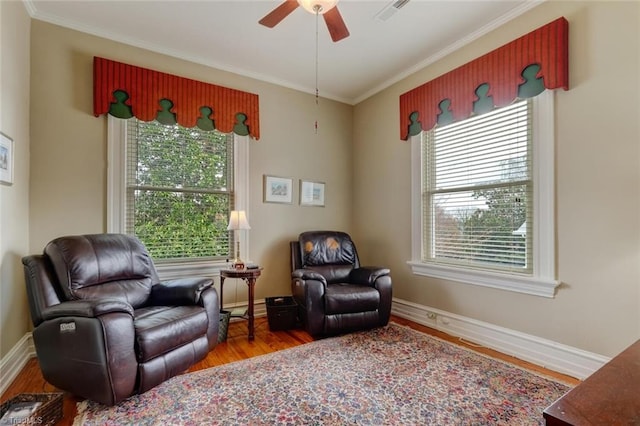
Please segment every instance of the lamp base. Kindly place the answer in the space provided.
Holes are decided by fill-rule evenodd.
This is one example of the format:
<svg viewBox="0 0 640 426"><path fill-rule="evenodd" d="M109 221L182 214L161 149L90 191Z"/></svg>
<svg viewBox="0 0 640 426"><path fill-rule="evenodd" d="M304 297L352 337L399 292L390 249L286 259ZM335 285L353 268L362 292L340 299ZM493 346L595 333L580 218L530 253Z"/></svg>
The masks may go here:
<svg viewBox="0 0 640 426"><path fill-rule="evenodd" d="M238 270L245 269L245 262L238 258L235 258L232 264L232 268Z"/></svg>
<svg viewBox="0 0 640 426"><path fill-rule="evenodd" d="M240 242L241 241L237 240L236 251L236 256L232 264L232 268L238 270L245 269L245 264L243 260L241 259L240 254Z"/></svg>

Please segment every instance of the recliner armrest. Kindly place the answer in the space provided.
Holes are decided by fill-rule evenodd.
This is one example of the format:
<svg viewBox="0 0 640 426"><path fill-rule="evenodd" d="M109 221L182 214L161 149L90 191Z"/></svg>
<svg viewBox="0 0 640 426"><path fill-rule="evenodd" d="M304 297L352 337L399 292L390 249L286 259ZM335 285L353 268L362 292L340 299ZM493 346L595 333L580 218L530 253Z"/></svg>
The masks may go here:
<svg viewBox="0 0 640 426"><path fill-rule="evenodd" d="M209 278L185 278L181 279L172 280L153 285L151 289L150 301L152 305L160 306L161 305L194 305L199 303L203 291L213 286L213 280Z"/></svg>
<svg viewBox="0 0 640 426"><path fill-rule="evenodd" d="M391 269L374 266L366 266L364 267L356 268L351 271L349 275L349 282L351 283L363 285L369 285L373 286L375 282L379 277L389 275Z"/></svg>
<svg viewBox="0 0 640 426"><path fill-rule="evenodd" d="M292 279L312 280L316 280L321 282L326 285L327 283L325 277L321 274L317 272L305 269L298 269L292 272Z"/></svg>
<svg viewBox="0 0 640 426"><path fill-rule="evenodd" d="M110 313L126 313L133 316L134 311L132 306L128 303L113 299L102 299L98 300L92 299L86 300L78 300L65 302L45 308L42 312L42 317L44 321L64 317L80 317L93 318Z"/></svg>

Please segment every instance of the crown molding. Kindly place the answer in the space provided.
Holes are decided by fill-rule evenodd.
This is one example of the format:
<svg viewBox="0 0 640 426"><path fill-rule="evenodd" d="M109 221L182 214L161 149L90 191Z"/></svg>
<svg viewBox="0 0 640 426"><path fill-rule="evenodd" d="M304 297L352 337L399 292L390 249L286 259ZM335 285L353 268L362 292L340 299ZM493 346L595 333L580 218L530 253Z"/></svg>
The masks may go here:
<svg viewBox="0 0 640 426"><path fill-rule="evenodd" d="M537 6L548 0L529 0L516 7L507 13L502 15L498 18L477 30L451 44L401 73L366 92L352 101L353 106L378 93L394 84L415 73L421 70L478 39Z"/></svg>
<svg viewBox="0 0 640 426"><path fill-rule="evenodd" d="M285 80L228 65L195 55L187 55L180 51L128 37L109 31L104 31L53 16L39 11L32 0L22 0L31 18L128 45L224 71L283 87L310 94L315 95L315 88L298 85ZM363 94L352 99L345 98L331 93L322 93L321 97L354 106L418 71L432 64L450 54L548 0L528 0L510 11L465 37L460 39L394 77L367 91Z"/></svg>

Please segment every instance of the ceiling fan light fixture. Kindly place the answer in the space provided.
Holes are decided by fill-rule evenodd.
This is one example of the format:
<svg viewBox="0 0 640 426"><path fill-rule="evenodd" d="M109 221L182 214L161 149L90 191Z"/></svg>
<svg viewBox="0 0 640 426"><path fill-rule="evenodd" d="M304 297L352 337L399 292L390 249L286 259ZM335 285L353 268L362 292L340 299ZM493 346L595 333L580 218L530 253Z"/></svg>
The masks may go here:
<svg viewBox="0 0 640 426"><path fill-rule="evenodd" d="M335 7L339 0L297 0L300 6L309 12L315 15L316 13L323 14Z"/></svg>
<svg viewBox="0 0 640 426"><path fill-rule="evenodd" d="M316 16L316 36L317 34L317 28L318 16L322 15L330 35L333 42L337 42L349 36L349 32L338 8L337 4L339 0L284 0L280 5L257 22L269 28L274 27L300 6L312 14Z"/></svg>

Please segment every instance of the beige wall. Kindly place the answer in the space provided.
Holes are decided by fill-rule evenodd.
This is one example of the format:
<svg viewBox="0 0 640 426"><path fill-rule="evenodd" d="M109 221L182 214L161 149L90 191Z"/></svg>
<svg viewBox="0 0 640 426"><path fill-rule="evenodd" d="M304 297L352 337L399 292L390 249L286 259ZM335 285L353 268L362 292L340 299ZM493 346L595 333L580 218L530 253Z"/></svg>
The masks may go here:
<svg viewBox="0 0 640 426"><path fill-rule="evenodd" d="M265 267L256 289L256 298L290 294L290 275L288 241L304 230L315 228L349 229L351 221L352 106L322 99L318 113L313 96L132 47L34 20L32 24L31 62L32 66L31 92L32 106L31 168L30 251L39 253L48 241L60 235L100 232L106 231L106 116L94 117L92 113L92 56L98 56L258 94L260 98L261 139L250 143L250 197L248 217L252 228L249 235L251 244L250 259ZM262 202L262 177L264 173L295 178L296 196L298 179L302 178L326 182L326 208L299 207L297 200L291 205L267 204ZM238 291L238 301L246 300L246 287ZM318 135L313 131L317 112L320 129ZM235 296L234 291L225 291L225 296Z"/></svg>
<svg viewBox="0 0 640 426"><path fill-rule="evenodd" d="M0 358L4 357L26 333L29 329L30 318L27 305L21 257L28 253L29 230L28 226L29 192L29 42L30 18L21 2L8 2L0 1L0 131L14 140L14 181L12 186L0 185Z"/></svg>
<svg viewBox="0 0 640 426"><path fill-rule="evenodd" d="M638 125L640 118L640 2L561 2L549 1L358 105L354 117L355 146L354 211L354 232L358 240L368 242L359 252L369 260L389 263L393 271L395 297L538 336L600 354L612 356L640 337L640 133ZM566 16L570 26L570 90L556 94L556 182L557 276L563 284L554 299L545 298L414 276L406 264L410 257L410 144L399 140L398 99L399 95L561 16Z"/></svg>
<svg viewBox="0 0 640 426"><path fill-rule="evenodd" d="M547 2L495 31L354 107L323 99L317 114L313 96L28 19L20 2L0 2L2 19L1 130L16 139L16 181L12 187L0 187L0 281L0 358L30 329L19 257L41 251L46 242L61 234L103 232L106 228L106 118L92 116L92 57L96 55L255 93L260 95L262 140L251 143L250 162L250 258L266 267L257 289L257 298L289 293L288 240L302 230L324 228L352 230L364 263L390 265L394 276L394 296L606 355L613 355L640 336L640 224L639 39L640 3ZM410 144L399 141L398 95L563 15L570 21L571 91L556 93L557 242L558 278L564 283L554 300L412 276L405 262L410 258ZM327 182L327 205L324 209L262 203L262 177L265 173ZM320 135L312 132L316 113L319 117Z"/></svg>

